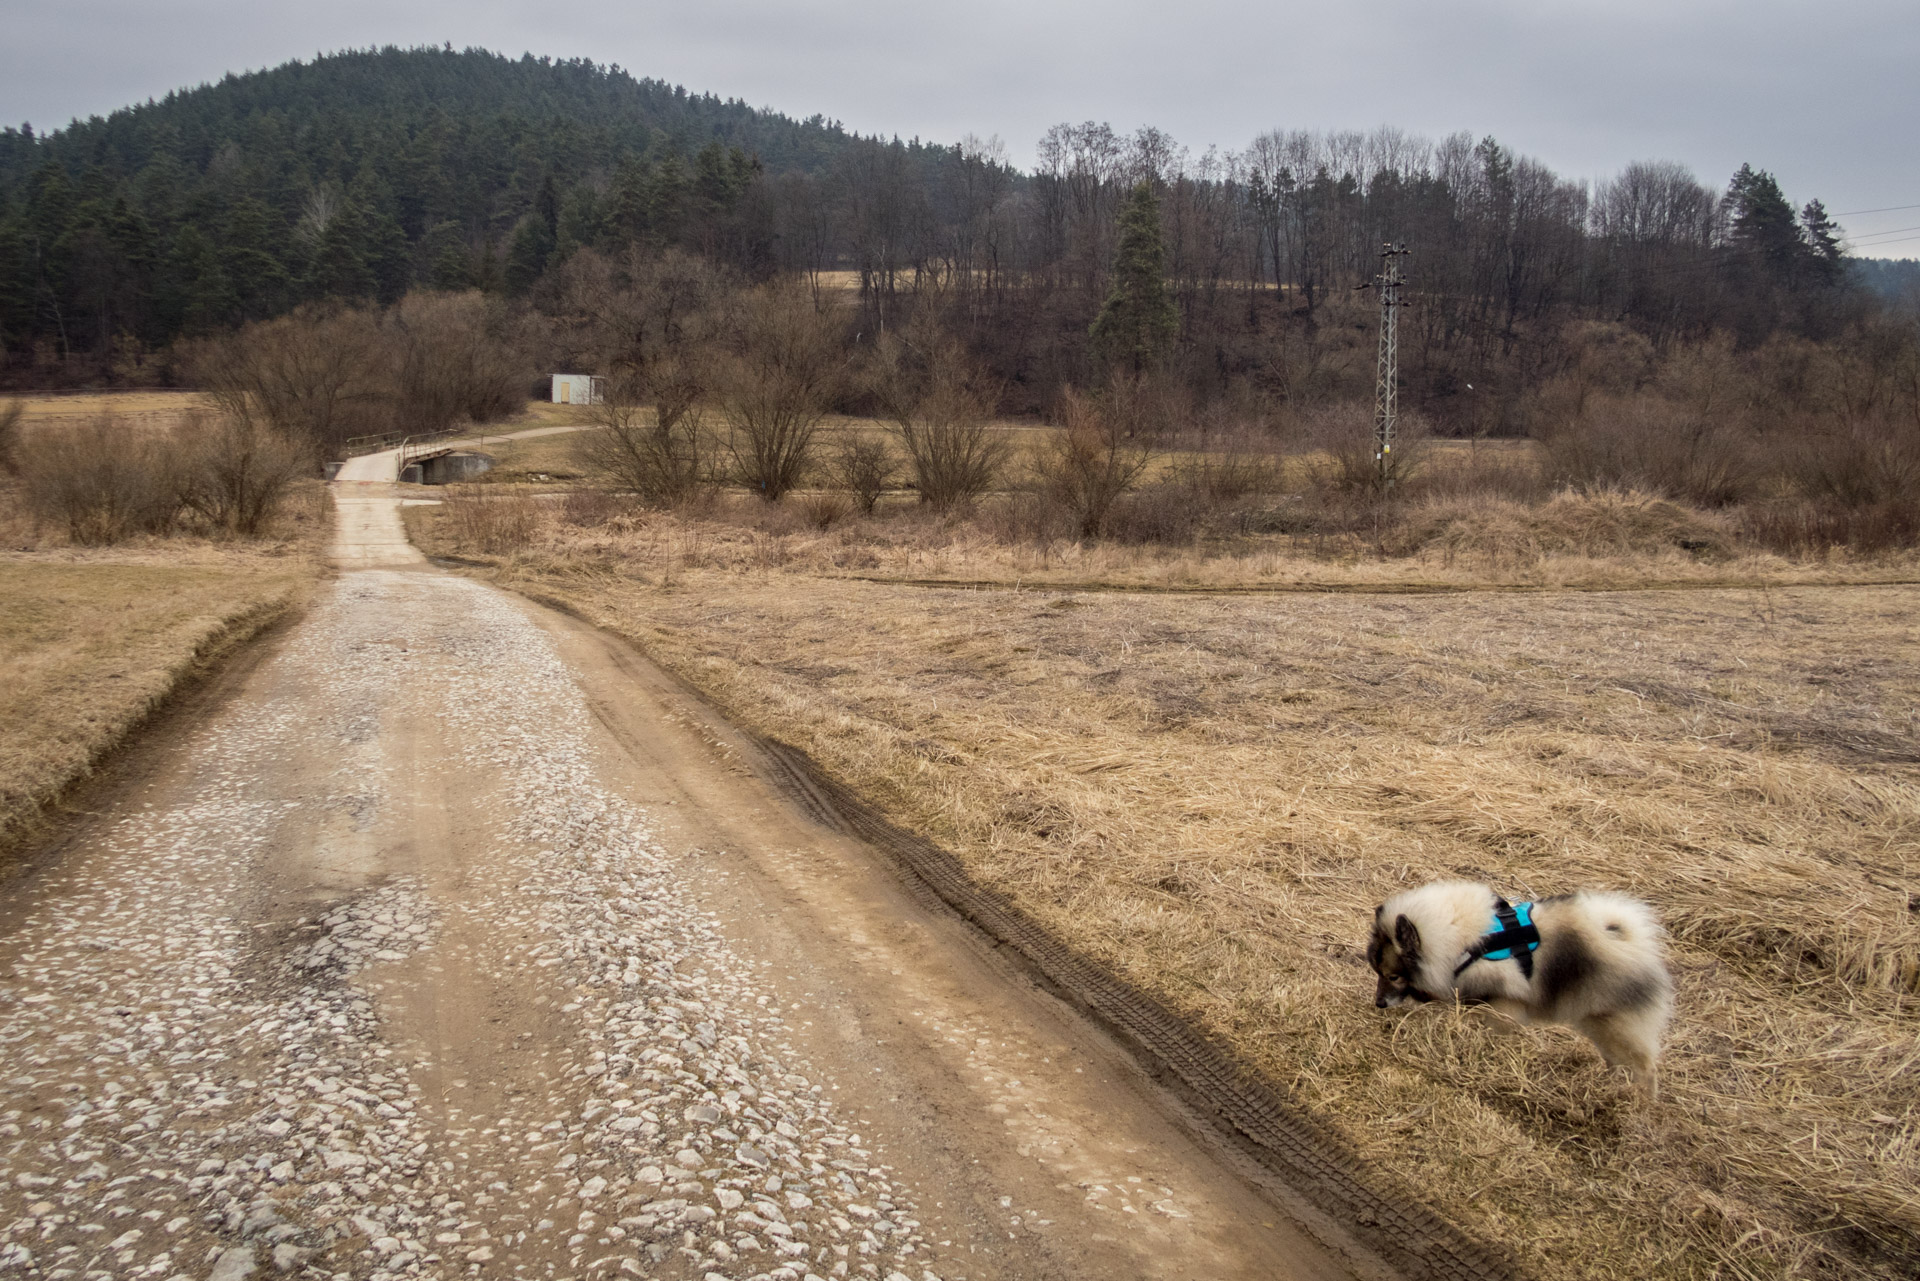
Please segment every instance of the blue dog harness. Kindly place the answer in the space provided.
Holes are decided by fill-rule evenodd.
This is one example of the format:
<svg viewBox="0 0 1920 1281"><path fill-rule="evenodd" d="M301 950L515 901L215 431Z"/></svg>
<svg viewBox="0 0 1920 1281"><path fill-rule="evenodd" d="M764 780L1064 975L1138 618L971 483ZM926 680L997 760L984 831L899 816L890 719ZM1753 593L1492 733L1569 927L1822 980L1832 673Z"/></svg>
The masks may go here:
<svg viewBox="0 0 1920 1281"><path fill-rule="evenodd" d="M1500 961L1510 959L1517 960L1524 976L1531 980L1533 969L1532 952L1539 948L1541 942L1538 930L1532 923L1532 903L1508 904L1504 898L1498 898L1492 929L1473 944L1455 971L1456 978L1477 960Z"/></svg>

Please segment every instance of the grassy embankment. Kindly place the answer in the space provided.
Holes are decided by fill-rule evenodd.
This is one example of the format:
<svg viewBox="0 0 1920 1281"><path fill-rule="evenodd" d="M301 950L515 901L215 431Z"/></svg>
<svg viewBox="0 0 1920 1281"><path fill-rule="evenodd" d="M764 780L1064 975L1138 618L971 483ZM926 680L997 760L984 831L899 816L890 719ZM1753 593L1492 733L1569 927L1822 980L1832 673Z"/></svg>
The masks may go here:
<svg viewBox="0 0 1920 1281"><path fill-rule="evenodd" d="M330 505L317 481L295 491L268 536L254 541L212 540L187 536L139 539L104 549L75 547L21 517L16 494L0 483L0 866L46 831L60 800L184 686L202 675L303 602L322 571L322 545L331 525ZM111 400L118 421L131 430L168 428L190 406L179 394L143 393L29 399L26 431L64 422L88 422Z"/></svg>
<svg viewBox="0 0 1920 1281"><path fill-rule="evenodd" d="M826 530L724 501L703 517L624 512L579 496L540 503L516 551L488 556L470 537L487 522L435 507L408 512L423 547L489 561L500 582L564 599L694 682L743 723L796 744L905 824L936 838L1061 935L1228 1040L1273 1081L1467 1227L1516 1248L1546 1277L1909 1275L1920 1256L1920 1117L1911 1084L1920 1056L1920 652L1911 558L1793 561L1724 546L1706 556L1681 548L1713 518L1635 499L1490 506L1415 556L1308 555L1282 536L1165 550L996 538L988 521L938 523L910 510ZM1440 1007L1379 1014L1360 952L1373 905L1399 886L1463 875L1530 897L1582 886L1622 887L1650 899L1668 921L1680 996L1661 1103L1646 1109L1577 1037Z"/></svg>

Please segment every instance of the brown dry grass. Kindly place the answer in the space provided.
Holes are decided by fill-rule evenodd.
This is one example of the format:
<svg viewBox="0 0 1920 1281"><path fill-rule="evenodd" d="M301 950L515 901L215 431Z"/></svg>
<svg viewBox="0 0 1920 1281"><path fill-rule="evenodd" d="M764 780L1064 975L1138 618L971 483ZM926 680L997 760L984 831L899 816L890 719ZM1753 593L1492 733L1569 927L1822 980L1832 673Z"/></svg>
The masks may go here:
<svg viewBox="0 0 1920 1281"><path fill-rule="evenodd" d="M1915 1104L1920 978L1920 587L1766 586L1770 575L1858 572L1751 558L1706 567L1752 575L1753 588L1648 592L1255 595L908 585L834 575L999 577L1016 550L869 529L781 533L666 517L624 517L599 530L550 529L496 571L633 637L745 723L793 742L1081 947L1230 1040L1272 1079L1453 1217L1520 1250L1547 1277L1909 1276L1920 1259L1920 1110ZM1670 925L1680 998L1661 1103L1648 1111L1577 1037L1437 1007L1380 1015L1359 950L1372 906L1395 889L1438 876L1474 876L1526 897L1587 885L1625 888L1654 902ZM1500 564L1461 553L1451 566L1240 559L1272 583L1451 576L1452 583L1682 577L1695 559L1619 554ZM1228 563L1177 568L1090 548L1101 578L1224 583ZM421 543L447 550L433 508L409 513Z"/></svg>
<svg viewBox="0 0 1920 1281"><path fill-rule="evenodd" d="M6 551L0 552L0 861L42 832L51 805L129 735L180 686L299 604L321 572L320 550L331 521L324 491L317 483L301 486L269 537L253 543L186 538L140 539L106 550L72 548L42 539L17 519L1 522Z"/></svg>

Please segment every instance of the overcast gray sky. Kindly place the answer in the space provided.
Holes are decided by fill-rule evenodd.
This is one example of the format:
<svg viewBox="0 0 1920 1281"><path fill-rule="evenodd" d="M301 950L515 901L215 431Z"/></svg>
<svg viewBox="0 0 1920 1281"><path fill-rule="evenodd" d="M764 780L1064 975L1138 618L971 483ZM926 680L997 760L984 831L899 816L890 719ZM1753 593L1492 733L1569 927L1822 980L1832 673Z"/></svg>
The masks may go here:
<svg viewBox="0 0 1920 1281"><path fill-rule="evenodd" d="M1228 0L978 0L965 4L861 0L548 0L330 0L293 6L238 0L0 0L0 120L46 128L237 71L355 45L435 43L591 59L804 117L820 111L857 130L952 141L969 132L1003 136L1017 161L1030 164L1036 138L1056 121L1106 120L1123 130L1154 123L1194 149L1239 148L1270 127L1368 128L1384 123L1435 136L1460 129L1492 136L1572 177L1603 178L1633 159L1679 159L1717 187L1744 161L1774 171L1796 204L1818 195L1837 212L1920 204L1920 20L1913 0L1848 0L1825 6L1781 0ZM1920 254L1920 207L1843 218L1863 254Z"/></svg>

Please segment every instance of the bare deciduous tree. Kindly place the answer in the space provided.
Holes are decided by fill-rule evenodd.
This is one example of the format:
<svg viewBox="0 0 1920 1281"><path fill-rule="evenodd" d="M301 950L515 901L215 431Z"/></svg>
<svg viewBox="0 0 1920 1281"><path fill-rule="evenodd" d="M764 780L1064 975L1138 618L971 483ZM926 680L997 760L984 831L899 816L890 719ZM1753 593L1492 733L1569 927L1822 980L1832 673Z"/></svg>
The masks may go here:
<svg viewBox="0 0 1920 1281"><path fill-rule="evenodd" d="M588 417L597 429L576 436L574 454L584 466L637 495L646 504L665 507L691 500L713 480L713 459L703 415L693 405L668 418L645 403L643 394L630 375L614 375L602 402L592 407Z"/></svg>
<svg viewBox="0 0 1920 1281"><path fill-rule="evenodd" d="M811 461L816 434L842 370L841 327L831 312L817 311L806 289L792 286L764 286L743 297L737 306L730 350L719 365L717 403L727 429L726 446L740 480L767 502L776 502L799 484Z"/></svg>
<svg viewBox="0 0 1920 1281"><path fill-rule="evenodd" d="M393 364L395 408L408 431L434 432L462 421L485 422L505 417L522 409L534 367L532 357L533 336L526 317L515 318L500 299L475 291L453 293L419 292L406 296L389 311L385 325Z"/></svg>
<svg viewBox="0 0 1920 1281"><path fill-rule="evenodd" d="M703 409L711 394L731 283L720 270L704 261L675 250L656 256L636 251L616 262L585 252L569 265L564 297L567 308L585 321L584 347L595 362L611 371L606 398L589 416L602 430L583 434L576 448L582 461L653 504L672 505L689 499L714 479L713 451Z"/></svg>
<svg viewBox="0 0 1920 1281"><path fill-rule="evenodd" d="M188 351L187 364L194 377L222 411L236 418L262 418L277 429L304 440L323 453L332 453L349 437L385 430L395 421L390 351L382 340L378 316L361 310L303 308L288 315L247 327L239 333L196 343Z"/></svg>

